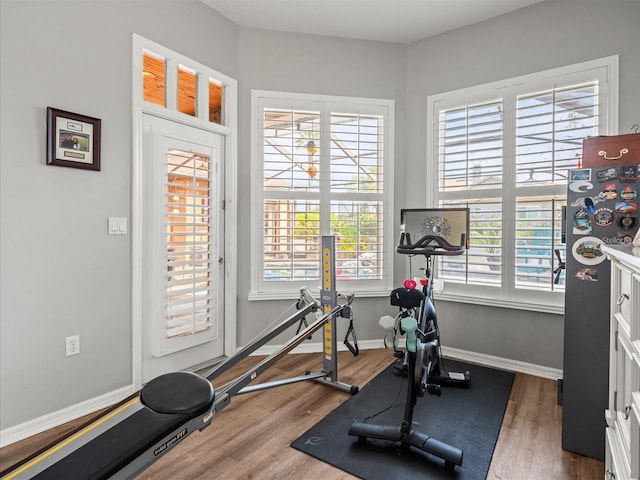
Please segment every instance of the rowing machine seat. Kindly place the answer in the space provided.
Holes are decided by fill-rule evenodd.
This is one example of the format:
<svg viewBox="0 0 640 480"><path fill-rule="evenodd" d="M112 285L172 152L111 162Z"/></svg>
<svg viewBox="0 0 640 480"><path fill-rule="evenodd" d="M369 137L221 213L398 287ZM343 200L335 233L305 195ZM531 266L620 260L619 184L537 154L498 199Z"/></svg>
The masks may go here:
<svg viewBox="0 0 640 480"><path fill-rule="evenodd" d="M212 410L215 395L213 387L209 381L195 374L186 372L176 372L159 376L145 385L139 394L139 399L124 411L132 413L88 442L41 471L36 475L26 475L32 480L99 480L132 478L150 463L195 430L205 428L211 421L213 415L206 413Z"/></svg>
<svg viewBox="0 0 640 480"><path fill-rule="evenodd" d="M198 415L210 409L214 401L215 395L212 384L204 378L194 373L184 372L175 372L162 375L152 380L143 387L140 394L141 403L157 413L170 414L185 414Z"/></svg>

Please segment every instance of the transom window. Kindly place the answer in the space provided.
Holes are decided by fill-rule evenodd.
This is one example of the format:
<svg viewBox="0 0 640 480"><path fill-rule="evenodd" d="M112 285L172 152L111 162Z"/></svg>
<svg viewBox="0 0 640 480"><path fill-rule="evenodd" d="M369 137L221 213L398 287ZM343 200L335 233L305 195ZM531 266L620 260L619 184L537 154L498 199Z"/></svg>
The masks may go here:
<svg viewBox="0 0 640 480"><path fill-rule="evenodd" d="M392 256L392 209L389 182L393 169L391 139L393 103L389 101L284 94L271 92L253 92L254 123L254 225L253 240L254 293L294 292L302 285L312 286L320 281L320 235L334 234L336 244L336 278L338 283L351 283L349 288L373 291L387 288Z"/></svg>
<svg viewBox="0 0 640 480"><path fill-rule="evenodd" d="M444 295L470 302L549 311L562 311L565 271L557 271L561 259L565 259L565 246L562 242L563 219L562 210L565 205L568 171L579 166L584 138L614 131L617 64L617 56L605 59L434 96L428 98L428 164L435 206L470 207L470 247L464 256L443 258L440 262L439 277L448 282Z"/></svg>
<svg viewBox="0 0 640 480"><path fill-rule="evenodd" d="M147 49L143 52L142 67L142 85L143 101L214 123L223 125L223 108L224 86L221 80L213 75L211 71L185 58L172 58Z"/></svg>

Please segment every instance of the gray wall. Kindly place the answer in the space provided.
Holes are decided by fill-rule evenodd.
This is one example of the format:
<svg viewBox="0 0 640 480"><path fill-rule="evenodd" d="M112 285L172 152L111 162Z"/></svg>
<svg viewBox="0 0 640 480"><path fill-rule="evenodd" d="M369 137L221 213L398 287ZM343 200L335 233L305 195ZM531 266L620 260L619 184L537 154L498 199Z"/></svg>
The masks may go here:
<svg viewBox="0 0 640 480"><path fill-rule="evenodd" d="M244 28L240 30L239 71L239 172L250 172L250 96L253 89L391 99L395 100L396 136L395 141L396 185L401 186L406 158L404 154L405 80L406 46L387 43L339 39L319 36L292 34ZM292 301L247 301L247 282L240 280L238 288L238 340L241 345L248 342L285 309L291 305ZM386 298L358 298L353 302L358 339L381 338L377 319L391 309ZM238 211L250 212L250 176L241 174L239 180L239 194ZM240 251L250 252L250 223L240 220L238 236ZM250 279L250 263L244 260L238 267L238 279ZM338 324L338 335L341 340L346 330L345 324ZM402 202L402 188L396 188L396 202ZM320 332L313 341L320 341Z"/></svg>
<svg viewBox="0 0 640 480"><path fill-rule="evenodd" d="M147 1L36 2L1 1L1 135L0 160L1 223L0 374L0 426L4 429L132 384L130 236L106 236L108 216L131 217L131 44L133 31L233 77L237 76L237 27L197 0L152 3ZM47 166L45 158L46 106L102 118L102 172ZM78 333L81 338L81 355L65 358L65 337Z"/></svg>
<svg viewBox="0 0 640 480"><path fill-rule="evenodd" d="M239 28L195 0L143 2L0 1L0 100L2 104L0 122L0 288L0 429L5 429L131 384L131 237L106 236L106 219L110 216L131 216L131 34L135 32L239 80L239 172L250 170L250 89L262 89L395 99L396 103L396 209L423 205L422 181L424 177L426 95L613 54L620 54L621 84L620 129L625 131L640 119L638 34L639 2L548 1L504 16L407 46L299 35ZM558 316L438 302L445 345L561 369L562 365L562 316ZM45 113L46 105L102 118L102 169L101 173L45 166ZM247 302L248 263L239 254L238 289L238 344L244 344L292 302ZM381 338L376 326L379 315L393 311L384 299L360 298L355 305L359 340ZM240 252L249 250L249 176L239 177L239 241ZM68 358L64 357L64 336L80 333L83 354ZM405 262L396 263L395 280L403 279Z"/></svg>
<svg viewBox="0 0 640 480"><path fill-rule="evenodd" d="M617 54L620 61L620 92L619 133L629 133L632 125L640 122L640 2L633 0L596 1L592 0L547 0L514 12L412 44L408 47L407 70L407 89L406 154L412 165L412 173L404 178L406 191L418 191L425 176L426 128L427 96ZM438 306L443 344L450 347L561 369L563 361L564 316L439 301ZM407 207L419 207L425 196L415 195L407 198Z"/></svg>

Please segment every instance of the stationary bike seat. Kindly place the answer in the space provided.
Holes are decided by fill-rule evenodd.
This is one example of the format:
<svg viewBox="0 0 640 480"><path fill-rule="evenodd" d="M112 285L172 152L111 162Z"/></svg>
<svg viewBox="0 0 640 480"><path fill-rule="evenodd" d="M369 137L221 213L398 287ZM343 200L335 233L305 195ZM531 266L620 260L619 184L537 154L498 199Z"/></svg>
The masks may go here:
<svg viewBox="0 0 640 480"><path fill-rule="evenodd" d="M419 290L400 287L393 290L390 295L390 301L391 305L406 308L415 308L419 307L424 299L424 294Z"/></svg>

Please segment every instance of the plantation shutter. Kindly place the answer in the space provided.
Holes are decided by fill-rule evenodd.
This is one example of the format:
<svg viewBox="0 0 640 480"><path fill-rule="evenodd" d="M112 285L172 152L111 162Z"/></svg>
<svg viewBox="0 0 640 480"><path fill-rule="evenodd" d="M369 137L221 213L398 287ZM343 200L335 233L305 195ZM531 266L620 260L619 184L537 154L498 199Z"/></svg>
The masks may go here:
<svg viewBox="0 0 640 480"><path fill-rule="evenodd" d="M559 250L561 257L565 258L565 247L561 241L562 207L566 205L564 194L570 169L578 168L584 138L597 135L599 120L598 110L599 89L597 81L584 83L519 95L516 100L516 155L516 217L515 226L516 244L515 267L515 287L522 288L550 290L561 289L562 285L554 283L554 267L557 261L555 250ZM560 185L563 190L561 197L550 192L554 185Z"/></svg>
<svg viewBox="0 0 640 480"><path fill-rule="evenodd" d="M561 244L562 208L565 204L566 186L569 170L577 167L583 139L597 134L598 118L598 81L584 83L517 95L512 103L514 126L511 130L504 120L505 101L501 100L464 105L440 111L438 132L439 160L439 204L443 207L470 207L470 246L465 259L443 258L440 269L442 278L489 286L501 286L506 279L505 273L511 273L515 279L508 281L518 288L551 291L564 288L553 282L557 248L564 259L565 247ZM514 266L512 272L504 272L505 254L505 224L513 225L515 238L513 260L506 259Z"/></svg>
<svg viewBox="0 0 640 480"><path fill-rule="evenodd" d="M503 142L504 126L502 100L476 105L468 105L440 112L439 133L439 192L449 192L464 189L475 190L498 187L502 185Z"/></svg>
<svg viewBox="0 0 640 480"><path fill-rule="evenodd" d="M555 182L567 184L568 170L578 166L578 160L582 152L582 143L585 138L597 134L598 118L598 81L589 83L542 91L518 96L516 110L516 178L518 187Z"/></svg>
<svg viewBox="0 0 640 480"><path fill-rule="evenodd" d="M167 168L165 180L164 199L167 214L166 219L166 335L170 338L197 333L210 328L214 314L214 286L210 280L212 272L212 259L210 253L210 245L213 240L212 223L209 202L211 194L210 159L204 155L173 149L167 154Z"/></svg>
<svg viewBox="0 0 640 480"><path fill-rule="evenodd" d="M370 115L332 112L330 118L330 219L330 231L339 235L339 248L336 253L336 259L338 266L336 274L338 279L350 280L355 279L378 279L382 278L384 223L384 142L384 124L382 115Z"/></svg>
<svg viewBox="0 0 640 480"><path fill-rule="evenodd" d="M338 280L381 280L383 271L384 211L384 124L382 115L331 112L325 107L326 113L312 110L264 108L262 112L263 120L262 149L262 197L263 233L262 280L270 282L319 280L319 239L321 234L334 234L336 238L336 275Z"/></svg>
<svg viewBox="0 0 640 480"><path fill-rule="evenodd" d="M263 116L263 237L263 281L302 281L319 279L320 193L320 182L323 174L319 160L320 154L320 111L288 109L264 109Z"/></svg>
<svg viewBox="0 0 640 480"><path fill-rule="evenodd" d="M466 105L440 111L439 119L439 193L441 207L468 207L470 211L470 231L469 248L465 257L443 257L440 261L440 278L496 286L501 285L503 238L502 186L504 175L503 166L504 144L504 119L502 98L487 102Z"/></svg>

